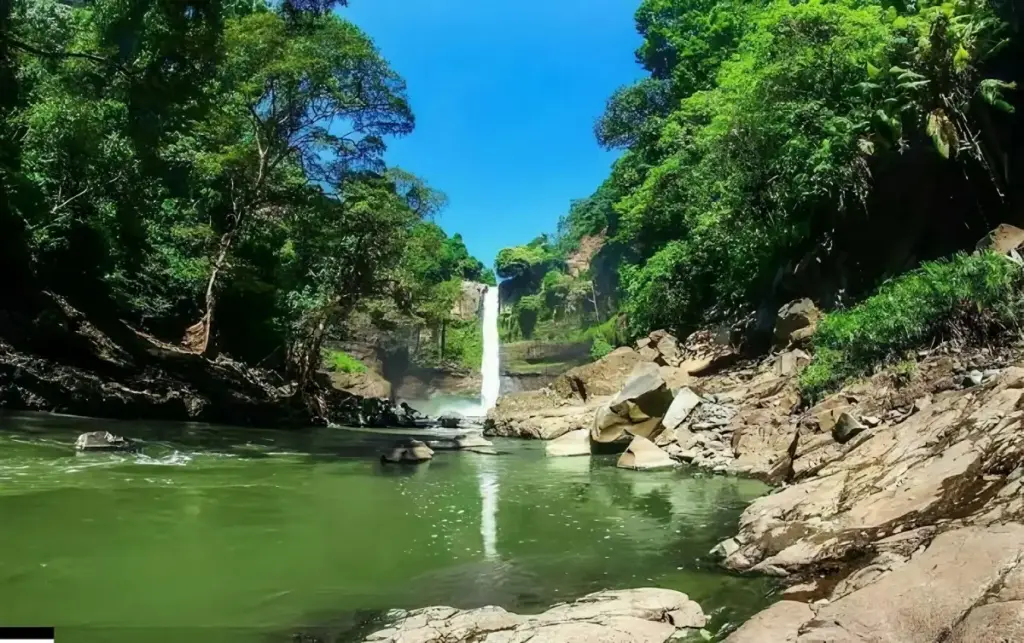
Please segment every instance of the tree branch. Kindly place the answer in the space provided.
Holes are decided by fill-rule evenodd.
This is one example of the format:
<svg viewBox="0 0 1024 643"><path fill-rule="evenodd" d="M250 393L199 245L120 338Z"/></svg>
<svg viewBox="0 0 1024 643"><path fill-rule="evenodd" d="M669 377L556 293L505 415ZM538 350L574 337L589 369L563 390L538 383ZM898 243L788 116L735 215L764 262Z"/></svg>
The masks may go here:
<svg viewBox="0 0 1024 643"><path fill-rule="evenodd" d="M111 64L123 73L126 73L123 67L114 63L108 59L98 55L82 52L54 51L49 51L41 49L33 45L17 40L8 34L0 33L0 39L4 40L11 46L31 54L48 58L62 59L73 58L89 60L95 62L105 64Z"/></svg>

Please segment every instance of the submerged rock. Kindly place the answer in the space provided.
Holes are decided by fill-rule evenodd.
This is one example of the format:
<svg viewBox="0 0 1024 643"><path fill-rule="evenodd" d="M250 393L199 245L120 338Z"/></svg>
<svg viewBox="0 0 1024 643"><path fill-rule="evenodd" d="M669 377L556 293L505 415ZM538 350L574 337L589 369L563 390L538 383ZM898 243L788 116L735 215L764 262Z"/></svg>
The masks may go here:
<svg viewBox="0 0 1024 643"><path fill-rule="evenodd" d="M124 451L131 450L134 446L132 442L120 436L117 436L105 431L97 431L80 434L78 437L75 444L76 451Z"/></svg>
<svg viewBox="0 0 1024 643"><path fill-rule="evenodd" d="M382 463L403 464L415 464L431 460L434 454L433 450L424 443L416 440L406 440L398 443L393 447L382 454L381 459Z"/></svg>
<svg viewBox="0 0 1024 643"><path fill-rule="evenodd" d="M590 594L574 602L557 605L538 615L523 616L510 613L499 607L490 606L471 610L460 610L449 607L432 607L411 611L396 610L389 613L393 626L368 636L364 643L519 643L529 641L536 643L590 642L597 643L661 643L680 638L706 625L707 619L700 607L685 594L667 589L643 588Z"/></svg>

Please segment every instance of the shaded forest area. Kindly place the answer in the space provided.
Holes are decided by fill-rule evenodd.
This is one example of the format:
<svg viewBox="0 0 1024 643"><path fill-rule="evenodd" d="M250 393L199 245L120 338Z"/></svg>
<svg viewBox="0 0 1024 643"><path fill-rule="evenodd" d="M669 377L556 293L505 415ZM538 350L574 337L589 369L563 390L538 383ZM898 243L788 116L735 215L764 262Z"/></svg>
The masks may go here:
<svg viewBox="0 0 1024 643"><path fill-rule="evenodd" d="M163 400L175 385L155 386L165 376L193 384L199 378L208 398L229 361L238 386L219 397L245 397L249 391L300 398L315 418L327 415L320 379L325 345L354 311L361 310L377 323L440 327L447 322L463 279L494 282L493 273L468 253L460 236L449 237L434 221L447 198L415 176L384 164L385 139L410 134L415 124L403 81L366 35L344 18L344 1L126 0L1 0L0 9L0 342L4 374L4 402L16 406L89 409L103 404L104 394L66 404L55 390L102 386L103 377L112 377L129 390L156 386ZM59 382L44 373L60 364L102 376L95 382L80 371ZM24 355L53 361L35 364Z"/></svg>

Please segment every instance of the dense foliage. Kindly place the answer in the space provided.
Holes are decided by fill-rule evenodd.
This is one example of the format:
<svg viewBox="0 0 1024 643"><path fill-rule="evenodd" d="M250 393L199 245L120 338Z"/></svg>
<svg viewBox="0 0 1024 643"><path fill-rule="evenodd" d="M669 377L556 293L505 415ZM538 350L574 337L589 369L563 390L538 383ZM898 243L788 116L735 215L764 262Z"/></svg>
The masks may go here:
<svg viewBox="0 0 1024 643"><path fill-rule="evenodd" d="M878 292L855 307L827 315L818 326L813 338L816 350L812 363L801 373L800 384L805 399L812 400L840 387L848 379L870 373L872 368L888 359L900 357L902 353L928 342L945 339L976 340L1019 325L1022 312L1021 288L1024 278L1021 267L1003 257L990 253L974 255L959 255L949 260L930 262L883 285Z"/></svg>
<svg viewBox="0 0 1024 643"><path fill-rule="evenodd" d="M371 299L391 301L395 309L418 320L443 319L452 306L451 283L464 278L495 281L481 263L469 256L459 235L449 238L432 220L447 200L414 175L384 165L385 138L411 133L414 123L403 83L365 33L332 10L336 2L239 2L216 0L188 4L137 0L66 3L55 0L0 2L0 233L7 290L37 288L58 292L93 315L126 320L169 342L183 342L198 353L224 351L250 362L279 365L303 382L321 365L323 341L352 310Z"/></svg>
<svg viewBox="0 0 1024 643"><path fill-rule="evenodd" d="M594 130L603 145L624 150L608 178L589 198L574 202L559 226L559 257L571 256L587 238L603 233L608 238L590 264L596 296L605 310L620 309L635 336L663 326L682 335L707 321L735 318L755 307L773 310L790 298L810 295L828 308L865 294L883 280L924 260L967 247L1020 206L1022 192L1008 179L1021 154L1007 143L1019 129L1016 83L1024 74L1024 49L1010 3L998 0L895 2L871 0L742 1L732 0L644 0L635 17L644 42L636 54L651 76L614 93ZM538 282L530 294L544 291Z"/></svg>

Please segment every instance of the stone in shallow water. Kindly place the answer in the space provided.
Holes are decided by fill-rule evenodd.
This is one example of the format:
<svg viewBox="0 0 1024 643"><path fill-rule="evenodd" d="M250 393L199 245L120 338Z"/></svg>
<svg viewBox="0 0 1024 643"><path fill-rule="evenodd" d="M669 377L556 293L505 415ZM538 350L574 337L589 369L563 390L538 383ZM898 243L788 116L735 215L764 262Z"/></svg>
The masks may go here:
<svg viewBox="0 0 1024 643"><path fill-rule="evenodd" d="M550 442L546 446L546 452L548 456L556 457L590 455L591 451L590 436L590 431L586 429L579 429L570 432Z"/></svg>
<svg viewBox="0 0 1024 643"><path fill-rule="evenodd" d="M639 589L600 592L586 596L574 602L558 605L541 614L533 616L520 616L493 606L470 610L459 610L448 607L432 607L410 612L397 611L390 613L394 624L365 638L366 643L540 643L662 643L706 625L707 619L699 605L680 592L664 589L645 588Z"/></svg>
<svg viewBox="0 0 1024 643"><path fill-rule="evenodd" d="M673 467L677 464L668 454L646 438L639 436L635 436L627 449L619 458L617 466L621 468L642 470Z"/></svg>
<svg viewBox="0 0 1024 643"><path fill-rule="evenodd" d="M78 436L75 445L76 450L81 451L107 451L128 450L132 448L132 443L128 440L120 436L117 436L105 431L96 431L94 432L84 433Z"/></svg>
<svg viewBox="0 0 1024 643"><path fill-rule="evenodd" d="M395 444L395 446L381 454L381 461L385 463L402 464L414 464L424 462L432 459L434 454L433 450L422 442L415 440L407 440Z"/></svg>

